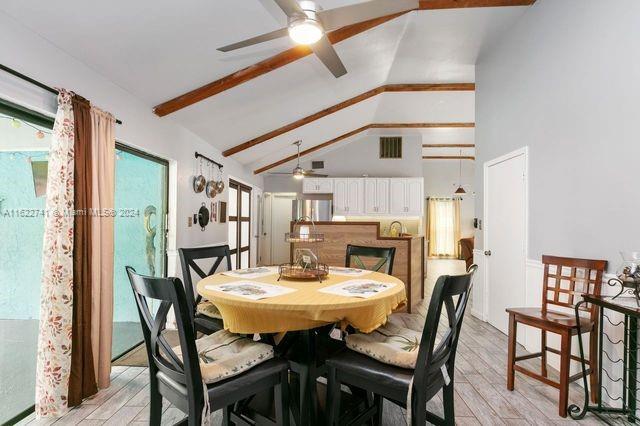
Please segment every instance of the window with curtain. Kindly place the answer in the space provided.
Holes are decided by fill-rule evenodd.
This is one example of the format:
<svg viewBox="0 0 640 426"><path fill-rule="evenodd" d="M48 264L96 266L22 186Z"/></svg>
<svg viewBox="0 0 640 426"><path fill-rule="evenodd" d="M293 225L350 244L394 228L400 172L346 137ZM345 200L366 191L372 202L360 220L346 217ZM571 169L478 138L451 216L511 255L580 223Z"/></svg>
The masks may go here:
<svg viewBox="0 0 640 426"><path fill-rule="evenodd" d="M458 241L460 240L460 199L444 198L429 198L428 203L428 230L429 246L428 255L431 257L443 257L454 258L458 257L459 253Z"/></svg>

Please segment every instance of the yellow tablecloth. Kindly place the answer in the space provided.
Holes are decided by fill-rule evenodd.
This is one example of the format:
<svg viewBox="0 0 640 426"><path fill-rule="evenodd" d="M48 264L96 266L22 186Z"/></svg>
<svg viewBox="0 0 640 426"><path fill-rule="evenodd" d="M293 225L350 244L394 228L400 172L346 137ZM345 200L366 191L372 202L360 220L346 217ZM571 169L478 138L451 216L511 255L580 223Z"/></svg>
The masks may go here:
<svg viewBox="0 0 640 426"><path fill-rule="evenodd" d="M350 325L367 334L387 322L388 314L406 302L405 285L401 280L386 274L374 272L360 277L388 283L396 283L394 287L368 299L342 296L318 292L319 289L352 279L352 277L330 275L321 283L314 281L298 281L278 280L278 274L252 279L254 281L295 288L296 292L256 301L206 289L205 286L223 284L240 280L220 273L201 280L197 285L198 293L215 304L222 314L225 329L235 333L247 334L256 333L276 333L310 329L337 322L343 327Z"/></svg>

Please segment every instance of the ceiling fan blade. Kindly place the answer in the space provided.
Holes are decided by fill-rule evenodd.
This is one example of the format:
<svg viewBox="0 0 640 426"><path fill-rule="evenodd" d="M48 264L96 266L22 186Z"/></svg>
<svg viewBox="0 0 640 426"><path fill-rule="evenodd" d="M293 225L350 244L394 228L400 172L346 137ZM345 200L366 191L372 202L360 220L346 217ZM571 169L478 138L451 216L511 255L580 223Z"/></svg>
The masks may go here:
<svg viewBox="0 0 640 426"><path fill-rule="evenodd" d="M418 0L372 0L367 2L326 10L317 12L319 17L325 30L329 31L353 24L373 19L384 16L411 10L419 8Z"/></svg>
<svg viewBox="0 0 640 426"><path fill-rule="evenodd" d="M319 41L309 46L316 55L332 73L337 79L348 72L331 43L325 34Z"/></svg>
<svg viewBox="0 0 640 426"><path fill-rule="evenodd" d="M290 172L270 172L267 174L272 175L292 175L292 173Z"/></svg>
<svg viewBox="0 0 640 426"><path fill-rule="evenodd" d="M304 176L307 177L328 177L328 175L326 174L308 173L305 173Z"/></svg>
<svg viewBox="0 0 640 426"><path fill-rule="evenodd" d="M254 37L235 43L225 46L219 48L216 50L223 52L227 52L242 48L261 43L283 37L288 35L288 28L282 28L277 30Z"/></svg>
<svg viewBox="0 0 640 426"><path fill-rule="evenodd" d="M296 0L273 0L283 11L287 16L294 16L297 14L302 14L304 13Z"/></svg>

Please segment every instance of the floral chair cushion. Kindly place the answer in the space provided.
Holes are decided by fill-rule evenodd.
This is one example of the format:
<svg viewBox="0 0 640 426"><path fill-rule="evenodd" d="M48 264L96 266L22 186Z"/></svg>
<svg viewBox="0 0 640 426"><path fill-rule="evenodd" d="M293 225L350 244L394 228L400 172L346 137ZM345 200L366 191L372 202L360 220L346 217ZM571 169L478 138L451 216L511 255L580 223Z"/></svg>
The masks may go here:
<svg viewBox="0 0 640 426"><path fill-rule="evenodd" d="M212 302L208 301L205 301L198 304L196 309L198 313L212 318L218 319L222 319L222 315L216 306Z"/></svg>
<svg viewBox="0 0 640 426"><path fill-rule="evenodd" d="M416 363L422 332L411 329L400 325L396 322L389 322L384 326L380 327L369 334L357 333L346 336L346 346L352 350L359 352L384 363L401 367L406 368L414 369Z"/></svg>
<svg viewBox="0 0 640 426"><path fill-rule="evenodd" d="M208 384L217 382L242 373L274 357L274 351L272 346L254 341L245 337L231 333L225 330L214 333L195 340L198 352L202 377L204 382ZM174 352L181 358L180 346L173 348Z"/></svg>

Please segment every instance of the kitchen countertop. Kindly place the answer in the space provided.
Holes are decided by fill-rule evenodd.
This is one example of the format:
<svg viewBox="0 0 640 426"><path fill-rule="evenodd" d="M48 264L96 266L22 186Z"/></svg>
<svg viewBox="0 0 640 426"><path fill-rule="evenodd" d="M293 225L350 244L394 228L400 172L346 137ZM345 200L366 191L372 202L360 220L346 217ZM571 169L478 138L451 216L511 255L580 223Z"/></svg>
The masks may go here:
<svg viewBox="0 0 640 426"><path fill-rule="evenodd" d="M378 239L385 240L410 240L414 238L423 238L423 235L417 234L402 234L398 236L394 237L382 234L381 229L381 223L376 221L330 221L308 222L310 221L299 222L291 221L292 225L297 223L298 225L313 226L313 224L318 225L329 225L346 226L350 225L354 226L363 225L377 225L378 229L377 233Z"/></svg>

